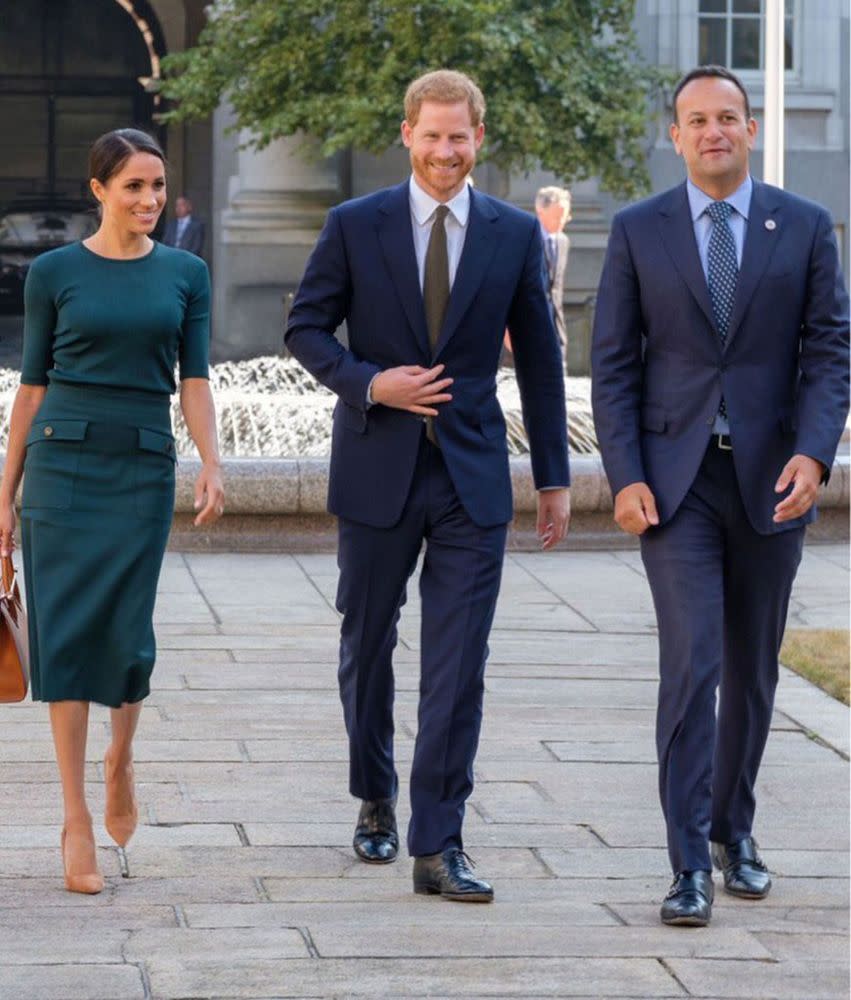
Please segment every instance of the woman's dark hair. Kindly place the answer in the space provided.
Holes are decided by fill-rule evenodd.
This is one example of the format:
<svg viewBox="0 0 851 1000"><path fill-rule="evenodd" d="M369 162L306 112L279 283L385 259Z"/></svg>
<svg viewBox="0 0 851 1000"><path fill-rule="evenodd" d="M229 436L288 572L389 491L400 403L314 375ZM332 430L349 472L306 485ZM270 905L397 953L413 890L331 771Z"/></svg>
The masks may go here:
<svg viewBox="0 0 851 1000"><path fill-rule="evenodd" d="M133 128L123 128L110 131L99 137L93 144L89 152L89 178L95 178L102 184L106 184L110 178L120 171L129 157L135 153L147 153L158 157L165 167L166 162L164 153L157 140L146 132Z"/></svg>

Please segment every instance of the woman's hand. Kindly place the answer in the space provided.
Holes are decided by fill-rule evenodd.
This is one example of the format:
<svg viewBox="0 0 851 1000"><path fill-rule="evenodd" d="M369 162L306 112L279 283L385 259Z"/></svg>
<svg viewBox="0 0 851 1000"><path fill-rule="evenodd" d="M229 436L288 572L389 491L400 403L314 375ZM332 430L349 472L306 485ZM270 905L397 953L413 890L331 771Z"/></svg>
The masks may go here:
<svg viewBox="0 0 851 1000"><path fill-rule="evenodd" d="M211 462L203 464L195 484L195 491L194 507L198 512L194 522L195 526L210 525L221 517L224 511L224 492L220 464Z"/></svg>
<svg viewBox="0 0 851 1000"><path fill-rule="evenodd" d="M16 524L16 517L13 504L4 502L0 502L0 553L3 557L10 556L14 550L15 546L14 535Z"/></svg>

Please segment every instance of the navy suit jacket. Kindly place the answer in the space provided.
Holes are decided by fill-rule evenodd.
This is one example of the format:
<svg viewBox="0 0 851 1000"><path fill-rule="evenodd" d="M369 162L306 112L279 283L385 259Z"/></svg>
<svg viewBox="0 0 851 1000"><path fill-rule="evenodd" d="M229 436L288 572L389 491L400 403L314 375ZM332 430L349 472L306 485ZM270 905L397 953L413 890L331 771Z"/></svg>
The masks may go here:
<svg viewBox="0 0 851 1000"><path fill-rule="evenodd" d="M323 384L340 396L334 415L328 504L330 512L375 527L390 527L399 520L412 480L423 427L422 419L409 412L366 403L368 385L377 373L392 366L445 364L445 374L454 378L451 402L440 405L435 429L452 482L467 513L481 528L507 523L513 515L505 422L496 396L496 377L504 331L510 329L536 486L566 486L569 482L563 373L557 339L541 278L542 244L538 222L529 214L472 189L468 227L443 326L434 353L430 350L413 240L408 180L399 185L337 206L330 211L290 310L285 342L292 354ZM349 345L345 348L333 334L345 319Z"/></svg>
<svg viewBox="0 0 851 1000"><path fill-rule="evenodd" d="M755 180L728 338L723 348L715 327L707 284L699 258L685 184L620 211L614 219L597 299L592 350L592 396L598 439L613 494L632 483L645 481L655 494L661 524L673 517L694 479L706 448L723 393L728 413L736 474L747 515L756 532L767 534L806 524L815 517L814 508L798 520L775 524L771 518L779 496L773 489L783 467L793 454L803 453L831 468L848 409L848 303L830 217L822 207Z"/></svg>
<svg viewBox="0 0 851 1000"><path fill-rule="evenodd" d="M188 224L179 247L198 256L202 257L205 237L205 227L203 221L193 217ZM177 247L177 219L170 219L166 225L162 242L170 246Z"/></svg>

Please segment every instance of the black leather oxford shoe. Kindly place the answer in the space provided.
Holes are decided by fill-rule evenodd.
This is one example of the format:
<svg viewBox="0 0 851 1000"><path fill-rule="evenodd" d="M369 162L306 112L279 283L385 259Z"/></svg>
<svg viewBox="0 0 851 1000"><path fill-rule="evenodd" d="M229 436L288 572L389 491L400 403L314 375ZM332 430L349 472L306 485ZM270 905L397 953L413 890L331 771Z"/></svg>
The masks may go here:
<svg viewBox="0 0 851 1000"><path fill-rule="evenodd" d="M723 874L725 891L738 897L754 899L762 899L769 893L772 883L767 867L759 855L756 842L751 836L733 844L712 843L712 859L714 864Z"/></svg>
<svg viewBox="0 0 851 1000"><path fill-rule="evenodd" d="M395 814L396 796L392 798L362 801L353 840L353 848L358 857L367 863L384 864L395 861L398 853L398 834Z"/></svg>
<svg viewBox="0 0 851 1000"><path fill-rule="evenodd" d="M492 886L485 881L475 877L471 870L472 861L460 848L452 846L437 854L418 857L414 859L413 880L414 892L420 894L437 894L448 900L472 902L492 902L494 895Z"/></svg>
<svg viewBox="0 0 851 1000"><path fill-rule="evenodd" d="M690 872L681 872L676 875L670 889L663 902L660 913L662 922L667 925L703 927L710 923L714 889L711 872L700 870Z"/></svg>

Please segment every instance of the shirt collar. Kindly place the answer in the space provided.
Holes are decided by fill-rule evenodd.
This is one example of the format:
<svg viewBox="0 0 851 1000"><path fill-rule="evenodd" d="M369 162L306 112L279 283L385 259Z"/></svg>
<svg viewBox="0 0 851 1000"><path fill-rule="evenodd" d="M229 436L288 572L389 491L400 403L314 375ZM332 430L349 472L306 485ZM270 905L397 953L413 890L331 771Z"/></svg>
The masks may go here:
<svg viewBox="0 0 851 1000"><path fill-rule="evenodd" d="M748 216L753 187L752 177L748 174L740 186L730 195L723 200L730 204L738 214L747 220ZM687 184L687 191L692 221L696 222L714 200L688 179Z"/></svg>
<svg viewBox="0 0 851 1000"><path fill-rule="evenodd" d="M415 219L419 225L424 225L431 217L436 209L441 203L425 192L418 184L412 174L410 179L409 188L410 202ZM465 183L457 194L445 204L460 226L465 227L468 220L470 208L470 197L469 184Z"/></svg>

